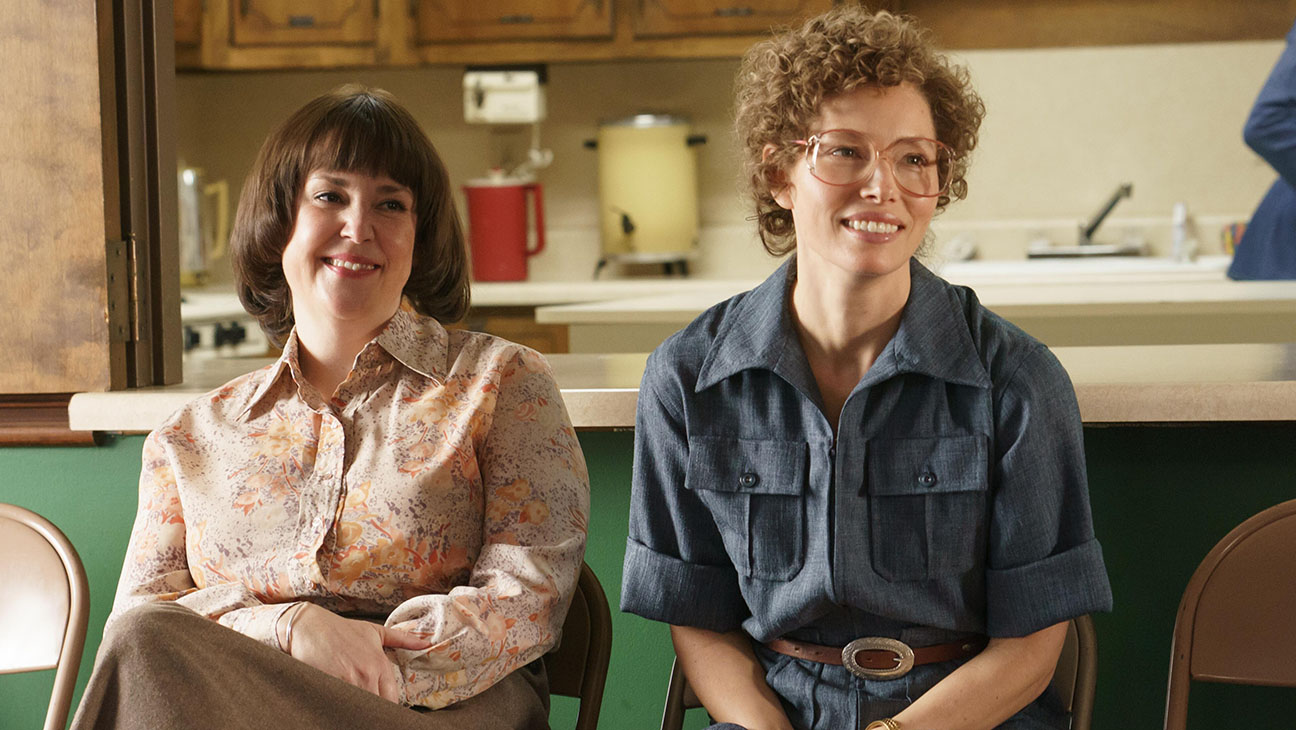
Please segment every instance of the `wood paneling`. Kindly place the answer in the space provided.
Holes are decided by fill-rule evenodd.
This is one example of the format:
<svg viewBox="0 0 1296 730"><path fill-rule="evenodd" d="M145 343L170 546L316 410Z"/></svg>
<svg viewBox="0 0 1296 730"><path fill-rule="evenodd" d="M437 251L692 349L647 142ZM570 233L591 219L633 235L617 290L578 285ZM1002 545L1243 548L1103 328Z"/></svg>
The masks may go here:
<svg viewBox="0 0 1296 730"><path fill-rule="evenodd" d="M8 0L0 5L0 83L11 103L0 105L0 247L5 263L0 281L0 352L5 353L5 365L0 370L0 393L95 391L123 384L124 366L115 373L111 363L107 309L103 151L100 109L100 75L96 4L82 0Z"/></svg>
<svg viewBox="0 0 1296 730"><path fill-rule="evenodd" d="M36 395L0 395L0 446L90 446L99 444L95 431L69 431L68 403L72 394L40 394Z"/></svg>

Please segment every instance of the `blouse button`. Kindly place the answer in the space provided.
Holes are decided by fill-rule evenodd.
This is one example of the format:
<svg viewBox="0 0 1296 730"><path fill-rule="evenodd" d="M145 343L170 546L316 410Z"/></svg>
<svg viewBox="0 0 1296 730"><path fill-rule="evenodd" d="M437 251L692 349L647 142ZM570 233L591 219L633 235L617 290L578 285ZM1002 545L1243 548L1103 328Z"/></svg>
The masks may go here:
<svg viewBox="0 0 1296 730"><path fill-rule="evenodd" d="M759 483L759 477L756 473L750 472L746 472L741 475L739 481L741 486L748 488L754 487L755 485Z"/></svg>
<svg viewBox="0 0 1296 730"><path fill-rule="evenodd" d="M937 483L938 479L934 473L927 471L919 476L919 483L926 487L932 487Z"/></svg>

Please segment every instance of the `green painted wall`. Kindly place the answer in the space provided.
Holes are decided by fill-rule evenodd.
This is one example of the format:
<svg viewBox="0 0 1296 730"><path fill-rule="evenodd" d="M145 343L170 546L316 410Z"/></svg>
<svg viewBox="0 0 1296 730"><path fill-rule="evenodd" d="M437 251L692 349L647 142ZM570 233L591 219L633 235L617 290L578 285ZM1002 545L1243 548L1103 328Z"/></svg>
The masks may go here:
<svg viewBox="0 0 1296 730"><path fill-rule="evenodd" d="M1105 550L1116 600L1115 612L1096 617L1100 650L1096 728L1158 728L1162 719L1171 630L1179 595L1199 559L1233 526L1263 507L1296 497L1296 423L1216 426L1086 428L1086 446L1096 527ZM100 448L0 448L0 499L41 512L61 527L80 551L92 586L90 634L80 680L84 685L111 601L133 515L142 436L117 439ZM581 434L591 473L592 501L590 548L586 559L603 582L613 606L614 648L601 725L614 730L657 727L671 658L666 628L616 611L625 534L632 437L627 431ZM1190 727L1290 728L1296 709L1296 690L1195 684L1192 692ZM53 675L48 673L0 677L0 729L39 729ZM555 697L554 727L570 727L575 715L574 702ZM693 712L686 727L705 726L703 713Z"/></svg>

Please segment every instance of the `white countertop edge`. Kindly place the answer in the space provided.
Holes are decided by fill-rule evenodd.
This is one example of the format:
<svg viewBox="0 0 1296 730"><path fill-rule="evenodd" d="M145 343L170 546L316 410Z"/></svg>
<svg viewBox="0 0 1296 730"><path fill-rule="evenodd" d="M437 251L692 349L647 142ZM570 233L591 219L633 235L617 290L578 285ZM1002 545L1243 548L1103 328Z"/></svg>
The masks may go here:
<svg viewBox="0 0 1296 730"><path fill-rule="evenodd" d="M1184 383L1076 384L1075 388L1083 422L1087 424L1249 422L1279 422L1296 421L1296 381L1228 383L1222 382Z"/></svg>
<svg viewBox="0 0 1296 730"><path fill-rule="evenodd" d="M1296 421L1296 381L1269 382L1135 383L1118 384L1080 383L1074 386L1084 424L1247 422L1272 421ZM180 406L200 394L192 392L119 392L74 394L69 405L69 425L72 430L145 433L156 427ZM573 424L577 429L633 428L638 388L578 388L560 390Z"/></svg>
<svg viewBox="0 0 1296 730"><path fill-rule="evenodd" d="M560 391L573 424L578 429L615 428L629 428L634 426L638 392L638 388L620 388L598 389L565 389Z"/></svg>

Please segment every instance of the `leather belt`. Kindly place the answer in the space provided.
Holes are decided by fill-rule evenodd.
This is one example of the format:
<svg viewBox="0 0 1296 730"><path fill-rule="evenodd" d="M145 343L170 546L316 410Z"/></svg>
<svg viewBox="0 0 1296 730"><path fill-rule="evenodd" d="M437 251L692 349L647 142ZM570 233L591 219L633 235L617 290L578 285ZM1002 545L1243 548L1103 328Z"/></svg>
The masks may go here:
<svg viewBox="0 0 1296 730"><path fill-rule="evenodd" d="M852 674L868 679L893 679L906 675L914 666L974 656L986 646L988 639L982 635L960 641L917 648L912 648L899 640L883 637L865 637L857 639L840 648L780 638L769 641L764 645L775 652L796 658L846 667Z"/></svg>

